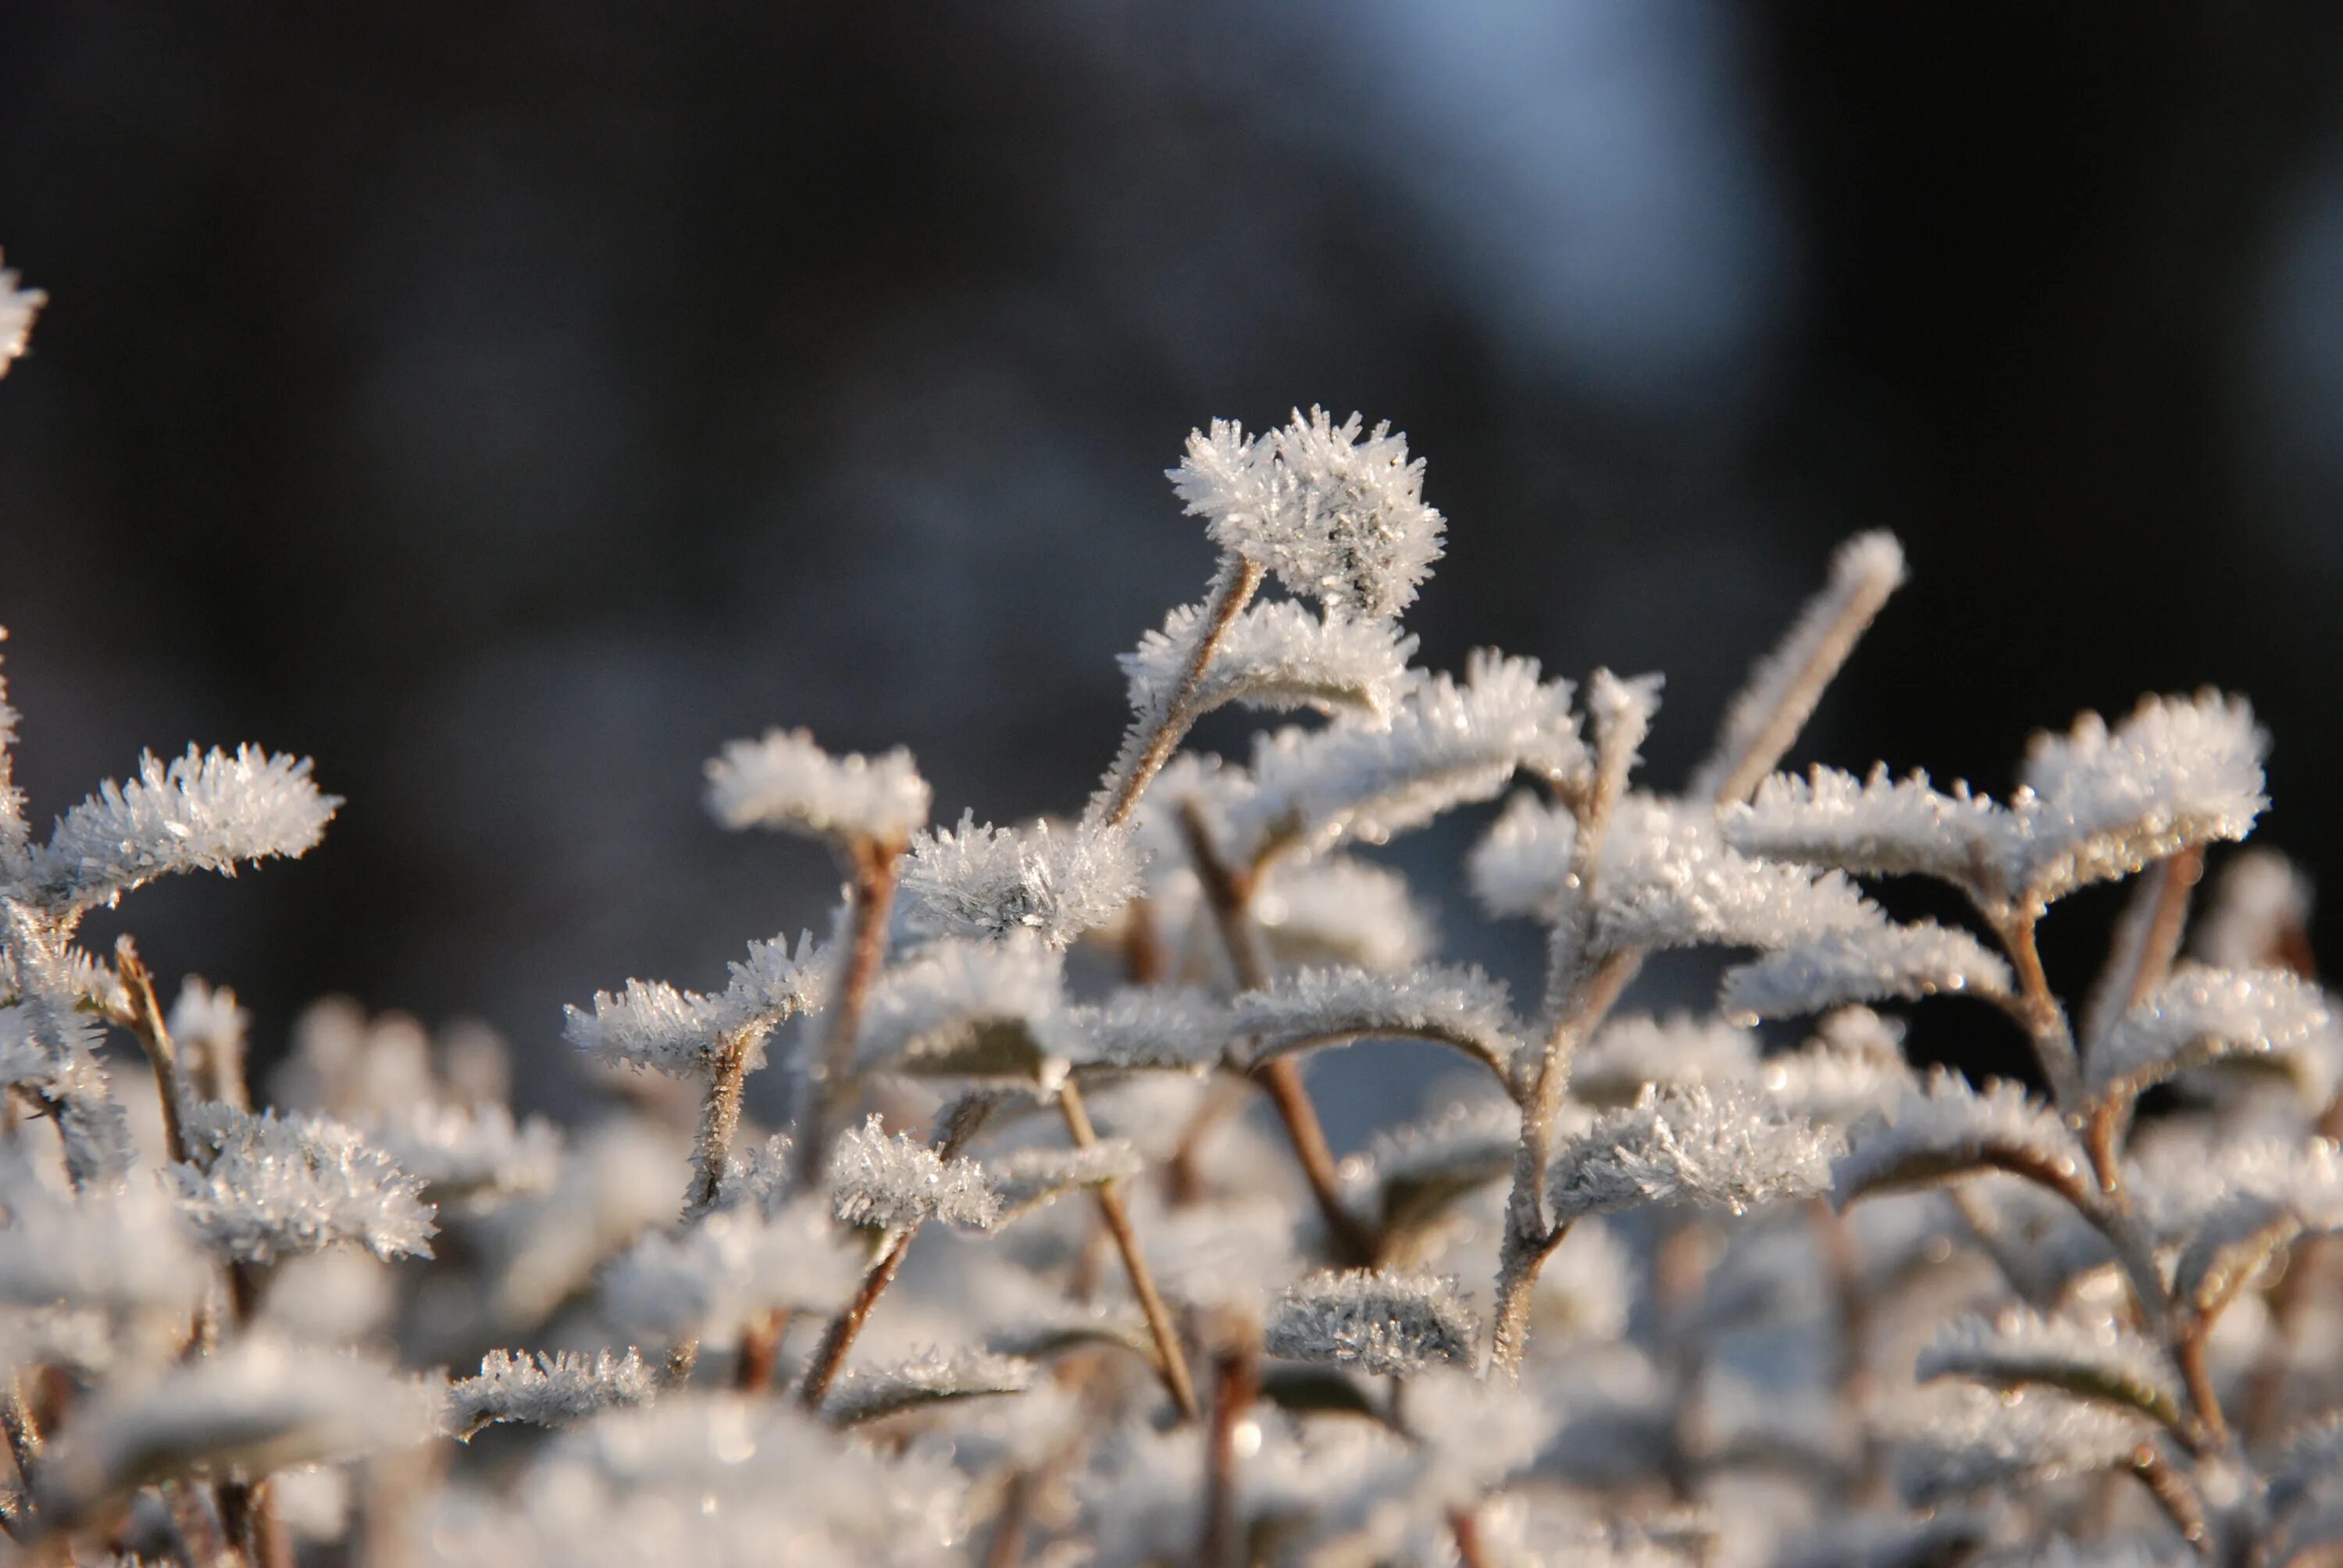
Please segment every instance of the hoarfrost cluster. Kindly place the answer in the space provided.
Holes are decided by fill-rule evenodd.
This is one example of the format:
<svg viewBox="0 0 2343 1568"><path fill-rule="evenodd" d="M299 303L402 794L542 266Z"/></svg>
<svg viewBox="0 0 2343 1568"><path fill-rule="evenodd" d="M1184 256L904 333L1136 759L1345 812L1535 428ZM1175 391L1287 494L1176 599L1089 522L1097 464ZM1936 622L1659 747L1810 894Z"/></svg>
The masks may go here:
<svg viewBox="0 0 2343 1568"><path fill-rule="evenodd" d="M2233 695L2162 697L2035 739L2004 794L1791 759L1801 729L1908 569L1886 535L1849 541L1679 789L1641 770L1664 689L1655 677L1551 678L1534 659L1481 649L1455 674L1424 669L1401 621L1448 542L1403 436L1313 409L1264 433L1215 421L1170 474L1222 559L1122 661L1133 717L1096 787L1011 827L935 804L910 755L840 756L784 728L729 745L705 769L715 819L819 840L845 873L840 905L748 949L719 991L617 975L563 1026L607 1109L568 1128L511 1111L511 1064L492 1037L318 1003L289 1042L251 1041L238 1000L136 945L85 946L84 919L166 874L239 869L316 849L337 806L302 760L249 746L148 759L36 834L7 769L15 716L0 705L0 1429L11 1455L0 1523L30 1562L548 1563L2306 1563L2343 1558L2342 1037L2308 957L2308 884L2271 850L2229 851L2265 809L2262 730ZM1487 915L1538 928L1545 973L1515 990L1469 963L1378 845L1462 810L1481 826L1464 870ZM1454 1076L1339 1154L1318 1121L1308 1070L1324 1053L1394 1039L1446 1048ZM1916 1070L1897 1013L1950 994L2032 1050L2025 1081ZM2068 892L2113 879L2130 890L2096 983L2054 991L2036 942ZM1648 953L1722 949L1714 1002L1643 983ZM1235 761L1190 748L1195 720L1223 707L1282 715ZM1876 900L1883 878L1946 883L1963 912L1906 922ZM0 271L0 369L21 351L42 297Z"/></svg>

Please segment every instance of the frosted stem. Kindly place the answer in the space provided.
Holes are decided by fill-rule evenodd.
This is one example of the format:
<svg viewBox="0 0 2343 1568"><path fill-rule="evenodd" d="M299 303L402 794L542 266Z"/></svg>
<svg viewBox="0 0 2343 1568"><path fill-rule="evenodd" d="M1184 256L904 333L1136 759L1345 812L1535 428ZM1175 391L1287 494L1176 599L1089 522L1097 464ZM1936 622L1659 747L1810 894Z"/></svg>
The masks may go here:
<svg viewBox="0 0 2343 1568"><path fill-rule="evenodd" d="M1252 1330L1249 1325L1227 1330L1227 1343L1214 1355L1215 1392L1206 1450L1204 1529L1198 1560L1206 1568L1245 1568L1248 1559L1239 1493L1238 1442L1241 1428L1260 1391L1259 1346Z"/></svg>
<svg viewBox="0 0 2343 1568"><path fill-rule="evenodd" d="M2161 861L2143 875L2112 941L2110 954L2084 1010L2084 1040L2095 1048L2125 1013L2144 1002L2168 974L2182 943L2192 891L2201 877L2204 862L2203 846L2192 846Z"/></svg>
<svg viewBox="0 0 2343 1568"><path fill-rule="evenodd" d="M1170 759L1197 717L1195 697L1223 637L1257 592L1265 576L1265 568L1242 557L1224 557L1197 625L1196 639L1178 682L1152 712L1141 715L1131 729L1114 768L1091 810L1104 826L1120 826L1130 819L1149 784Z"/></svg>
<svg viewBox="0 0 2343 1568"><path fill-rule="evenodd" d="M195 1103L159 1005L151 973L142 960L130 936L120 936L116 945L116 967L130 1000L127 1015L119 1020L138 1039L156 1077L168 1156L175 1162L187 1162L191 1157L185 1135L185 1122Z"/></svg>
<svg viewBox="0 0 2343 1568"><path fill-rule="evenodd" d="M1093 1189L1096 1204L1115 1244L1153 1341L1159 1372L1183 1421L1195 1419L1200 1410L1175 1324L1156 1287L1138 1243L1118 1181L1109 1181ZM1080 1092L1071 1079L1061 1087L1059 1099L1061 1113L1075 1146L1087 1149L1098 1142Z"/></svg>
<svg viewBox="0 0 2343 1568"><path fill-rule="evenodd" d="M829 1026L820 1063L815 1066L796 1143L798 1187L803 1191L817 1191L824 1177L837 1128L841 1121L841 1091L851 1080L855 1048L862 1013L885 955L889 918L896 888L902 847L860 838L852 841L849 858L852 875L850 919L850 948L830 1010Z"/></svg>

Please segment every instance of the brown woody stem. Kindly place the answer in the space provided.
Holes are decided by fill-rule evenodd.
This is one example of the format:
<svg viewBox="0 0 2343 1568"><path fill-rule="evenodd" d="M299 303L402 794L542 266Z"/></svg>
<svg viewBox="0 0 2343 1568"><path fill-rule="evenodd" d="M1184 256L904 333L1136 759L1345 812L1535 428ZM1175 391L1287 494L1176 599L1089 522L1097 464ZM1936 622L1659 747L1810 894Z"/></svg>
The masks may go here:
<svg viewBox="0 0 2343 1568"><path fill-rule="evenodd" d="M1244 1568L1247 1557L1240 1498L1237 1447L1239 1432L1260 1391L1257 1340L1251 1326L1226 1329L1227 1342L1214 1356L1215 1387L1213 1408L1207 1440L1204 1532L1198 1560L1207 1568Z"/></svg>
<svg viewBox="0 0 2343 1568"><path fill-rule="evenodd" d="M1159 1372L1182 1420L1195 1420L1200 1410L1175 1324L1155 1285L1138 1243L1118 1181L1110 1181L1093 1189L1095 1202L1117 1248L1153 1340ZM1077 1148L1091 1148L1098 1141L1079 1091L1070 1079L1060 1088L1059 1103L1071 1137Z"/></svg>
<svg viewBox="0 0 2343 1568"><path fill-rule="evenodd" d="M163 1014L151 974L138 954L132 939L126 934L116 941L116 967L129 999L128 1013L120 1020L138 1040L155 1073L161 1107L167 1153L174 1162L186 1162L190 1157L185 1129L185 1121L194 1103Z"/></svg>
<svg viewBox="0 0 2343 1568"><path fill-rule="evenodd" d="M825 1175L831 1144L840 1118L840 1091L852 1081L855 1049L862 1013L885 956L888 926L902 849L902 845L857 838L847 849L851 876L849 954L831 1007L820 1062L815 1067L801 1122L797 1131L797 1182L799 1191L817 1191Z"/></svg>
<svg viewBox="0 0 2343 1568"><path fill-rule="evenodd" d="M1154 727L1134 749L1127 747L1115 776L1102 795L1106 803L1100 816L1106 826L1119 826L1129 820L1149 784L1167 762L1197 718L1195 697L1223 637L1260 588L1266 571L1261 565L1236 556L1225 559L1204 612L1202 626L1180 680L1156 716Z"/></svg>

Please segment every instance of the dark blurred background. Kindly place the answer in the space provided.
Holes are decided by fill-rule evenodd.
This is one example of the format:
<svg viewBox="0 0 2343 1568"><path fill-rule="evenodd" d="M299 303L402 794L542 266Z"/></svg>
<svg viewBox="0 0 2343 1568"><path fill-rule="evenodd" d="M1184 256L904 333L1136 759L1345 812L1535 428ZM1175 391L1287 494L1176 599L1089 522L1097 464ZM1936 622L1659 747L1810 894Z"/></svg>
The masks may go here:
<svg viewBox="0 0 2343 1568"><path fill-rule="evenodd" d="M1122 720L1114 655L1203 581L1210 552L1160 477L1192 424L1321 403L1405 428L1452 522L1449 555L1411 619L1434 665L1491 642L1575 675L1598 663L1669 675L1653 777L1679 779L1732 687L1854 528L1894 528L1916 572L1804 748L2003 786L2027 729L2208 681L2249 692L2277 739L2267 835L2336 881L2343 712L2330 697L2343 528L2343 7L1722 5L1676 0L877 6L488 3L287 6L19 0L0 9L0 247L54 302L0 393L0 606L25 782L44 819L152 748L251 739L307 754L348 806L317 855L242 881L159 887L125 909L157 966L236 985L273 1050L300 1000L333 990L434 1019L482 1014L534 1056L523 1099L564 1099L558 1007L635 973L709 985L746 939L817 920L836 875L812 846L721 834L699 809L699 763L726 738L803 722L834 748L913 747L948 815L1009 819L1079 806ZM1402 849L1476 944L1469 908L1440 870L1470 839L1463 827ZM1955 1008L1922 1045L1958 1053L1978 1020ZM1520 976L1528 940L1499 932L1486 951ZM2077 981L2092 939L2071 935L2051 955Z"/></svg>

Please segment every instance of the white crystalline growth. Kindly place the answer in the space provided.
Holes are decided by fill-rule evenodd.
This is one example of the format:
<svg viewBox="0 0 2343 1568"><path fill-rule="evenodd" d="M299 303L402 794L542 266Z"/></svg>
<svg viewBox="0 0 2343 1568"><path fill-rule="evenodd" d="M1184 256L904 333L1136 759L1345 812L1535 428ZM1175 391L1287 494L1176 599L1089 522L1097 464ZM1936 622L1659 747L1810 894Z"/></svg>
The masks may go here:
<svg viewBox="0 0 2343 1568"><path fill-rule="evenodd" d="M1064 1149L1028 1148L982 1162L1000 1206L1001 1223L1081 1189L1131 1179L1142 1171L1142 1161L1135 1147L1125 1138L1107 1138L1087 1147Z"/></svg>
<svg viewBox="0 0 2343 1568"><path fill-rule="evenodd" d="M1847 1008L1825 1017L1815 1039L1797 1050L1765 1060L1756 1081L1764 1091L1791 1113L1846 1127L1885 1113L1908 1092L1917 1091L1918 1084L1901 1050L1900 1033L1867 1009Z"/></svg>
<svg viewBox="0 0 2343 1568"><path fill-rule="evenodd" d="M238 864L280 856L298 858L316 846L342 799L319 793L310 777L310 762L244 746L236 752L190 750L166 764L150 755L142 759L138 777L126 782L111 781L57 821L49 841L35 854L30 880L46 900L74 911L113 903L120 895L160 876L201 869L232 874Z"/></svg>
<svg viewBox="0 0 2343 1568"><path fill-rule="evenodd" d="M1347 838L1373 844L1425 824L1453 807L1494 797L1521 769L1555 779L1580 771L1585 759L1567 682L1541 682L1537 662L1479 650L1471 656L1462 683L1443 673L1418 677L1385 725L1341 720L1316 730L1284 729L1257 739L1252 764L1252 790L1227 804L1233 836L1223 850L1245 854L1269 838L1291 835L1321 851Z"/></svg>
<svg viewBox="0 0 2343 1568"><path fill-rule="evenodd" d="M1554 919L1570 879L1576 832L1574 819L1566 809L1543 802L1527 791L1516 791L1467 859L1472 888L1484 910L1493 917Z"/></svg>
<svg viewBox="0 0 2343 1568"><path fill-rule="evenodd" d="M1820 1012L1848 1004L1894 999L1913 1000L1943 993L1967 993L1991 997L2008 994L2013 981L2007 963L1966 931L1925 920L1907 924L1885 922L1825 933L1728 970L1718 1000L1728 1016L1753 1020Z"/></svg>
<svg viewBox="0 0 2343 1568"><path fill-rule="evenodd" d="M235 991L226 988L215 989L197 977L186 977L169 1013L166 1026L173 1040L182 1046L200 1045L232 1060L240 1058L251 1016L238 1005Z"/></svg>
<svg viewBox="0 0 2343 1568"><path fill-rule="evenodd" d="M860 840L900 847L928 821L932 796L909 752L899 748L875 758L855 754L835 757L818 747L808 731L772 729L758 740L734 740L706 765L708 808L719 822L733 829L760 827L839 840Z"/></svg>
<svg viewBox="0 0 2343 1568"><path fill-rule="evenodd" d="M1055 1070L1040 1057L1042 1031L1034 1027L1063 1003L1062 960L1059 952L1032 933L1021 931L1003 941L949 939L930 942L888 970L871 989L856 1041L855 1070L1002 1077L1026 1081L1049 1079Z"/></svg>
<svg viewBox="0 0 2343 1568"><path fill-rule="evenodd" d="M1411 1376L1435 1366L1468 1364L1473 1356L1478 1332L1471 1312L1458 1295L1453 1278L1385 1271L1355 1271L1318 1274L1289 1287L1276 1303L1264 1327L1263 1345L1269 1353L1287 1359L1352 1365L1368 1373Z"/></svg>
<svg viewBox="0 0 2343 1568"><path fill-rule="evenodd" d="M1914 1507L1927 1507L1998 1487L2112 1468L2124 1464L2154 1430L2145 1420L2103 1404L2084 1402L2048 1390L2038 1390L2012 1398L1976 1389L1919 1404L1907 1413L1915 1431L1899 1444L1893 1465L1897 1492Z"/></svg>
<svg viewBox="0 0 2343 1568"><path fill-rule="evenodd" d="M2229 970L2192 964L2179 967L2146 1002L2124 1014L2090 1051L2085 1065L2087 1084L2095 1093L2117 1093L2128 1098L2188 1067L2222 1056L2280 1052L2301 1046L2327 1026L2329 1018L2318 990L2288 971L2273 970Z"/></svg>
<svg viewBox="0 0 2343 1568"><path fill-rule="evenodd" d="M1957 781L1949 793L1934 789L1924 772L1892 779L1883 764L1861 780L1839 769L1816 767L1802 777L1779 773L1763 781L1750 804L1726 809L1722 818L1725 840L1746 854L1830 867L1858 875L1926 875L1969 889L1984 901L2003 898L2019 873L2020 832L2005 808Z"/></svg>
<svg viewBox="0 0 2343 1568"><path fill-rule="evenodd" d="M809 933L801 933L795 951L783 940L751 943L747 960L733 962L728 989L713 995L685 990L664 981L628 980L621 992L597 992L590 1010L566 1007L564 1034L573 1046L609 1064L687 1078L707 1074L728 1039L747 1031L760 1039L775 1025L823 1005L834 962L832 950L816 946Z"/></svg>
<svg viewBox="0 0 2343 1568"><path fill-rule="evenodd" d="M186 1129L199 1161L167 1169L183 1219L202 1240L241 1261L262 1263L337 1244L361 1245L379 1257L429 1256L433 1208L420 1198L422 1184L351 1128L321 1117L244 1112L216 1102L202 1107Z"/></svg>
<svg viewBox="0 0 2343 1568"><path fill-rule="evenodd" d="M1127 829L1041 821L1022 829L975 824L972 812L964 812L958 828L920 833L912 839L901 876L909 921L914 930L931 935L989 938L1031 930L1053 948L1063 948L1085 932L1111 923L1143 887L1144 860Z"/></svg>
<svg viewBox="0 0 2343 1568"><path fill-rule="evenodd" d="M1180 467L1166 472L1189 514L1203 518L1217 546L1269 568L1294 595L1317 598L1330 610L1372 617L1392 616L1407 606L1440 556L1444 518L1421 499L1423 463L1408 457L1405 437L1381 423L1366 433L1357 414L1338 426L1315 407L1306 419L1297 409L1287 425L1250 440L1235 421L1213 420L1210 431L1192 432Z"/></svg>
<svg viewBox="0 0 2343 1568"><path fill-rule="evenodd" d="M786 1205L769 1217L746 1207L718 1211L679 1233L650 1232L604 1270L600 1279L601 1299L613 1322L630 1335L671 1342L696 1334L719 1343L730 1343L755 1317L770 1311L834 1313L853 1292L865 1265L858 1249L848 1246L823 1205L802 1201Z"/></svg>
<svg viewBox="0 0 2343 1568"><path fill-rule="evenodd" d="M1574 1098L1592 1104L1618 1105L1634 1101L1645 1086L1750 1081L1758 1075L1758 1043L1755 1034L1718 1020L1677 1013L1663 1019L1634 1014L1608 1021L1573 1059L1569 1089Z"/></svg>
<svg viewBox="0 0 2343 1568"><path fill-rule="evenodd" d="M65 1424L43 1468L40 1504L54 1520L75 1517L146 1483L209 1466L216 1472L238 1464L256 1475L295 1465L351 1459L426 1442L440 1430L441 1389L356 1357L250 1335L211 1354L183 1362L157 1380L111 1386Z"/></svg>
<svg viewBox="0 0 2343 1568"><path fill-rule="evenodd" d="M2110 1322L2089 1322L2072 1316L2047 1317L2020 1309L1993 1320L1978 1317L1960 1318L1946 1325L1917 1358L1915 1374L1922 1381L1957 1376L1992 1387L2015 1389L2035 1384L2052 1386L2079 1399L2094 1400L2177 1422L2181 1401L2171 1368L2158 1347Z"/></svg>
<svg viewBox="0 0 2343 1568"><path fill-rule="evenodd" d="M20 274L14 268L0 267L0 376L5 376L11 364L25 354L35 318L47 301L47 295L40 289L22 287ZM0 735L0 746L5 746L5 735Z"/></svg>
<svg viewBox="0 0 2343 1568"><path fill-rule="evenodd" d="M1708 944L1781 948L1835 933L1869 929L1880 923L1879 912L1844 875L1832 870L1817 875L1803 867L1757 859L1730 848L1717 831L1715 813L1704 805L1684 806L1637 795L1619 803L1604 839L1594 881L1596 952Z"/></svg>
<svg viewBox="0 0 2343 1568"><path fill-rule="evenodd" d="M1077 1068L1114 1070L1147 1068L1200 1071L1218 1061L1233 1033L1229 1010L1209 992L1192 988L1167 989L1151 987L1118 989L1098 1003L1064 1005L1040 1020L1042 1041L1053 1055Z"/></svg>
<svg viewBox="0 0 2343 1568"><path fill-rule="evenodd" d="M2064 1183L2077 1181L2088 1163L2083 1149L2055 1110L2031 1097L2020 1083L1996 1079L1982 1091L1941 1067L1932 1071L1924 1088L1906 1091L1889 1112L1887 1121L1857 1138L1851 1151L1837 1162L1832 1174L1836 1200L1842 1207L1871 1191L1932 1184L1988 1167L2048 1174Z"/></svg>
<svg viewBox="0 0 2343 1568"><path fill-rule="evenodd" d="M1512 1169L1519 1139L1520 1111L1508 1101L1453 1105L1427 1121L1378 1131L1362 1152L1344 1161L1341 1171L1348 1194L1362 1211L1377 1212L1384 1228L1405 1228L1433 1218L1465 1194L1505 1178Z"/></svg>
<svg viewBox="0 0 2343 1568"><path fill-rule="evenodd" d="M208 1272L160 1194L146 1182L130 1182L116 1192L69 1196L46 1181L21 1154L0 1156L0 1207L5 1207L6 1223L0 1227L0 1300L32 1308L61 1303L119 1313L181 1314L201 1299Z"/></svg>
<svg viewBox="0 0 2343 1568"><path fill-rule="evenodd" d="M1249 910L1273 957L1284 962L1346 965L1394 974L1419 966L1436 946L1437 933L1429 916L1414 900L1403 874L1353 856L1337 854L1298 861L1279 860L1255 890Z"/></svg>
<svg viewBox="0 0 2343 1568"><path fill-rule="evenodd" d="M974 1348L961 1348L948 1352L933 1349L901 1362L850 1368L839 1380L821 1407L824 1420L834 1425L848 1426L946 1402L1023 1392L1033 1386L1038 1372L1033 1362Z"/></svg>
<svg viewBox="0 0 2343 1568"><path fill-rule="evenodd" d="M1426 966L1408 975L1391 976L1357 970L1306 970L1276 978L1267 988L1240 993L1231 1003L1232 1027L1237 1034L1252 1038L1252 1060L1363 1038L1413 1038L1452 1045L1503 1070L1513 1058L1521 1030L1511 1013L1506 988L1476 969Z"/></svg>
<svg viewBox="0 0 2343 1568"><path fill-rule="evenodd" d="M517 1124L508 1108L496 1102L471 1107L422 1102L395 1112L369 1129L368 1137L403 1172L421 1181L432 1202L461 1201L477 1208L505 1199L550 1191L558 1179L561 1141L552 1123L538 1116Z"/></svg>
<svg viewBox="0 0 2343 1568"><path fill-rule="evenodd" d="M1416 641L1391 620L1312 614L1299 603L1286 601L1251 605L1224 629L1201 681L1189 697L1191 712L1199 715L1232 703L1273 710L1310 709L1327 714L1348 708L1379 715L1389 710L1404 684ZM1192 658L1202 613L1197 606L1182 606L1171 612L1162 629L1147 633L1135 651L1120 656L1134 712L1166 712Z"/></svg>
<svg viewBox="0 0 2343 1568"><path fill-rule="evenodd" d="M1813 1195L1827 1188L1831 1159L1841 1144L1837 1132L1785 1114L1779 1106L1749 1086L1726 1083L1670 1090L1647 1089L1632 1107L1604 1114L1588 1131L1555 1151L1549 1171L1549 1201L1557 1221L1652 1203L1682 1201L1740 1213L1763 1203Z"/></svg>
<svg viewBox="0 0 2343 1568"><path fill-rule="evenodd" d="M605 1351L594 1353L538 1352L533 1356L495 1349L483 1357L478 1375L452 1382L446 1392L448 1430L466 1440L491 1423L516 1422L549 1427L565 1425L605 1409L649 1403L658 1390L654 1374L631 1347L621 1356Z"/></svg>
<svg viewBox="0 0 2343 1568"><path fill-rule="evenodd" d="M907 1134L888 1136L875 1115L860 1130L850 1130L840 1138L830 1167L829 1182L834 1215L844 1224L891 1232L910 1229L933 1218L963 1229L989 1230L1000 1221L1000 1204L980 1164L966 1159L945 1160Z"/></svg>

